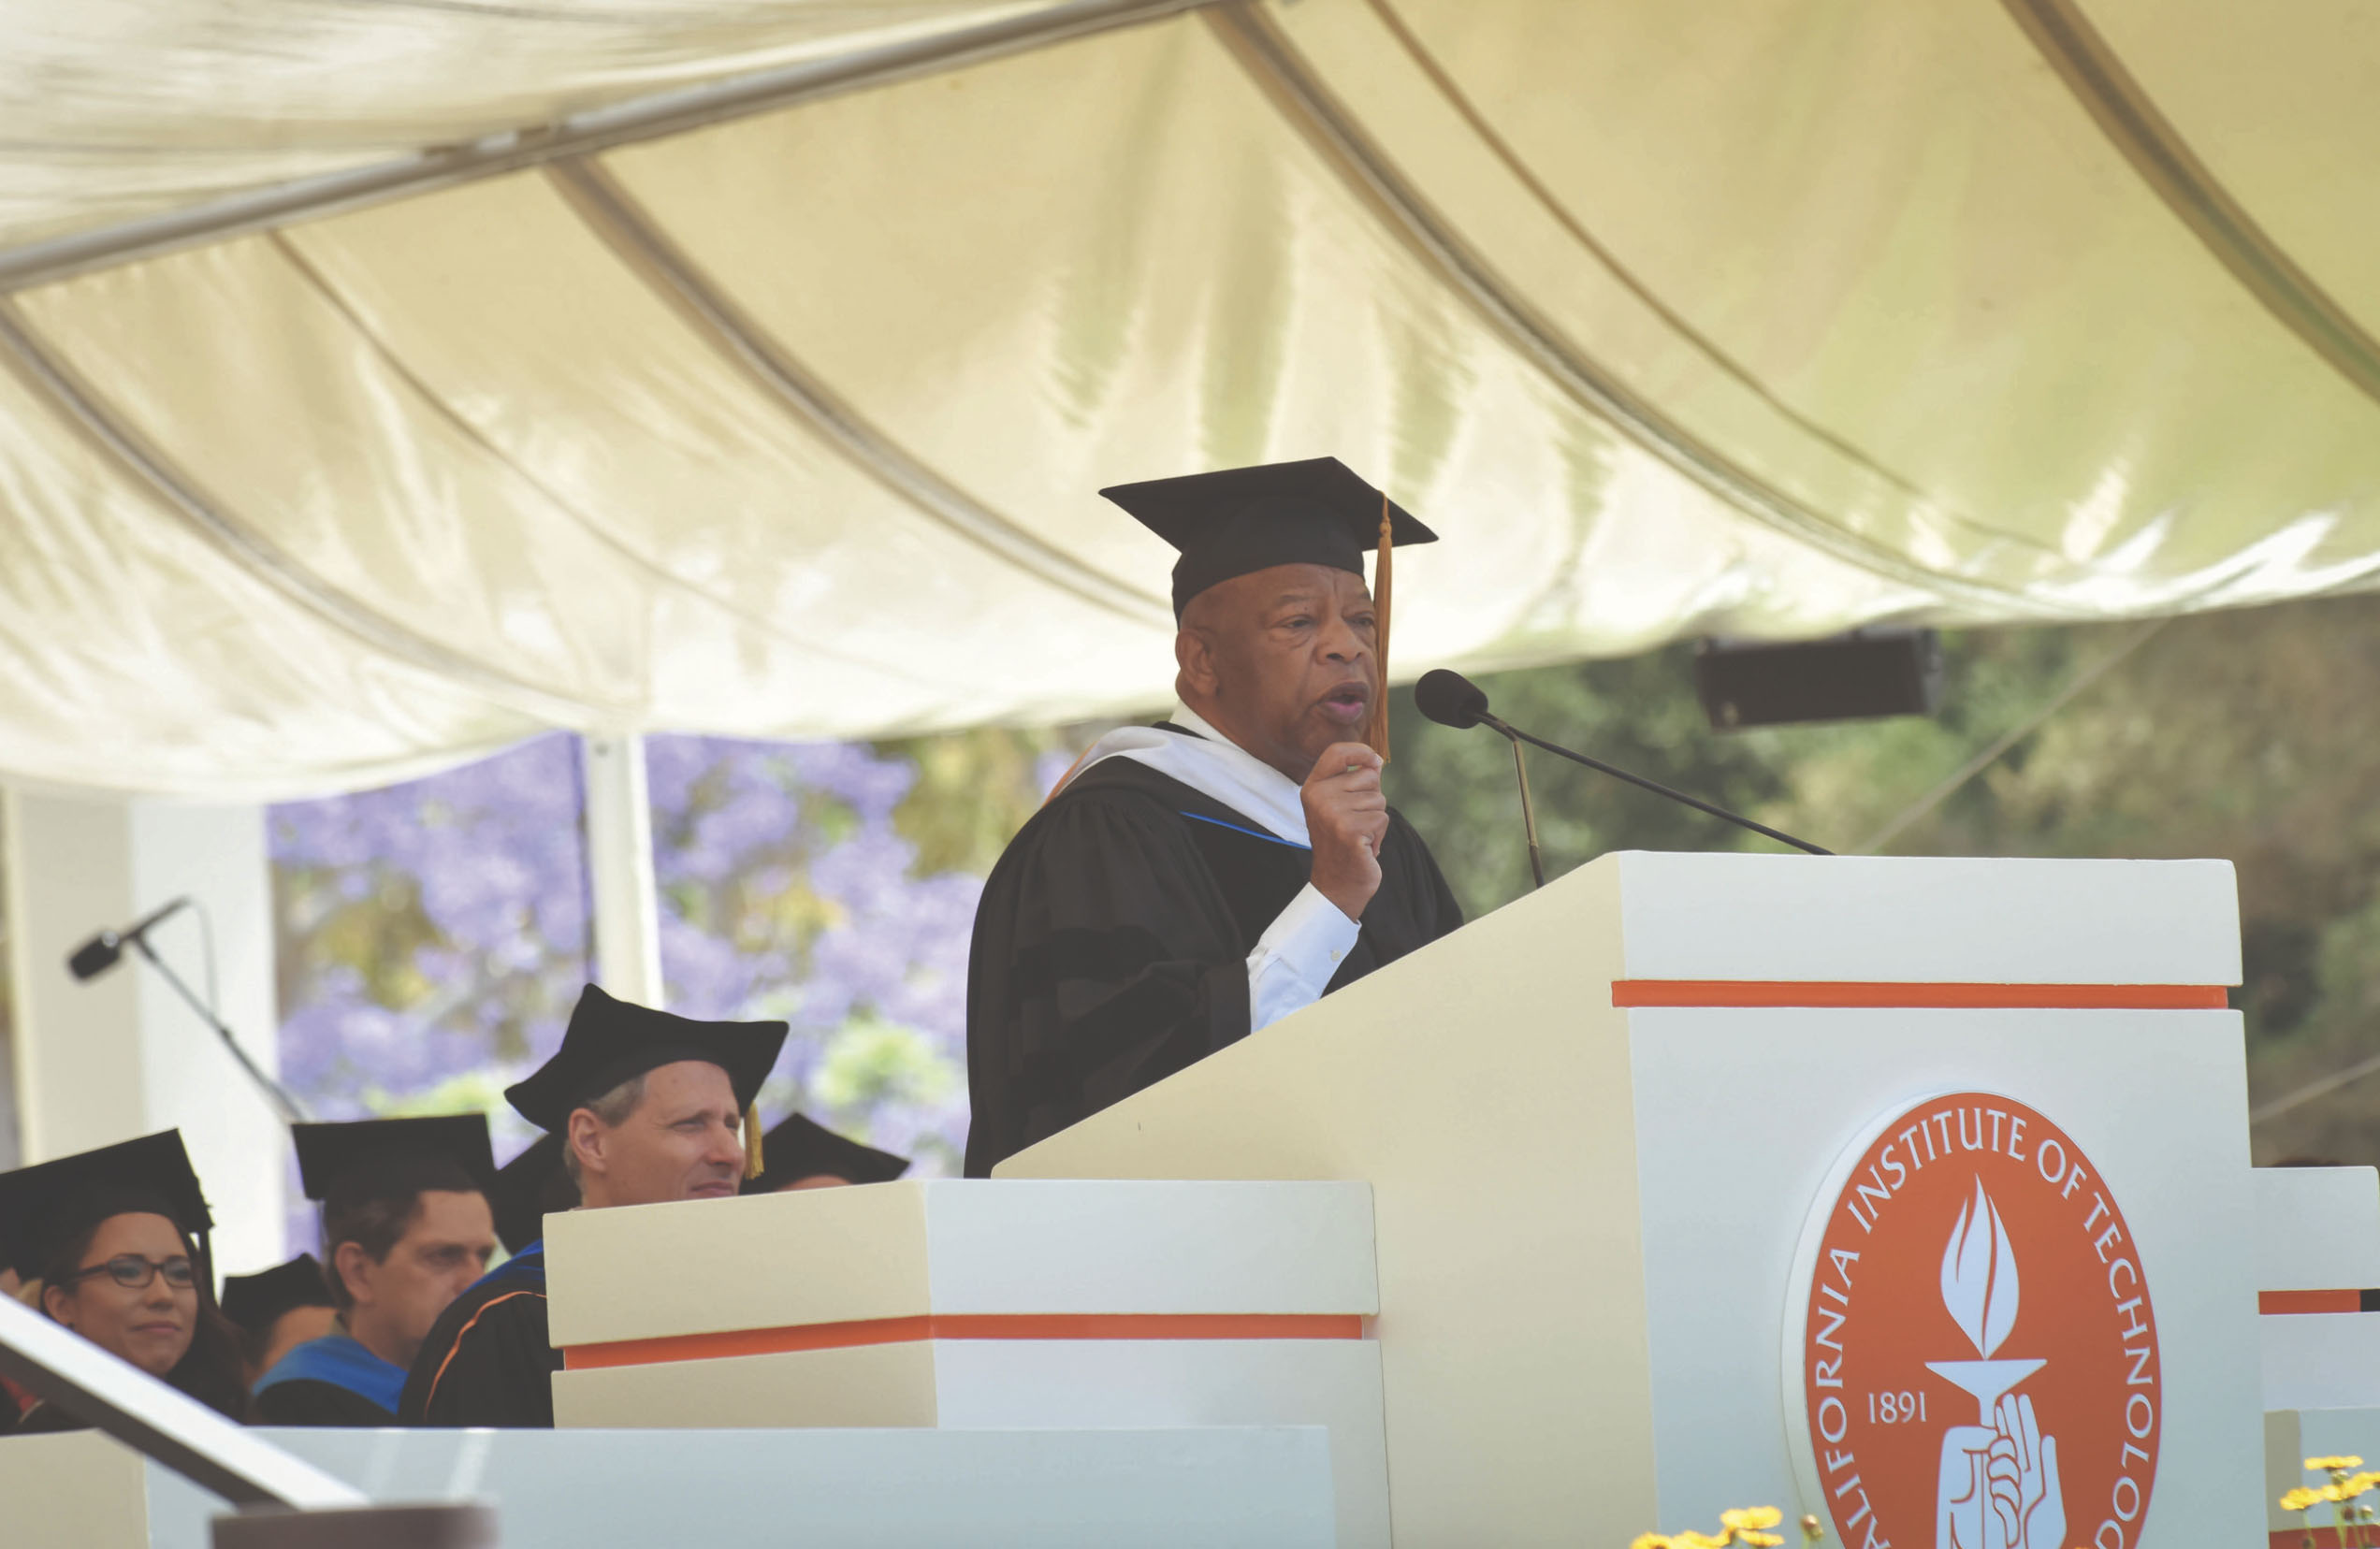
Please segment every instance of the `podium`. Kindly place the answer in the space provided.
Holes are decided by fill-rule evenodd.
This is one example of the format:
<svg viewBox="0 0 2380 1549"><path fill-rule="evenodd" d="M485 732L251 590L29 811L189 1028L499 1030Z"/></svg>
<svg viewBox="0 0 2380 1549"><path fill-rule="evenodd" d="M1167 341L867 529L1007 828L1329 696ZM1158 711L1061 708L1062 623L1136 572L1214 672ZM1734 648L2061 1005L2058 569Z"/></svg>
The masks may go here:
<svg viewBox="0 0 2380 1549"><path fill-rule="evenodd" d="M472 1501L495 1507L503 1549L586 1549L617 1546L833 1544L837 1549L1328 1549L1333 1542L1331 1462L1321 1427L1230 1428L462 1430L439 1428L267 1428L261 1438L386 1503ZM81 1432L0 1439L0 1543L10 1549L210 1549L212 1522L232 1504L99 1432Z"/></svg>
<svg viewBox="0 0 2380 1549"><path fill-rule="evenodd" d="M1005 1162L995 1178L1364 1180L1373 1187L1390 1514L1400 1547L1622 1543L1645 1529L1713 1528L1721 1508L1760 1503L1820 1515L1840 1545L1915 1549L1958 1539L2051 1549L2254 1542L2265 1530L2257 1276L2241 1021L2225 1004L2241 964L2235 888L2228 863L1620 854L1599 861Z"/></svg>
<svg viewBox="0 0 2380 1549"><path fill-rule="evenodd" d="M1150 1515L1108 1542L1385 1549L1390 1540L1379 1351L1364 1326L1378 1310L1371 1191L1358 1182L996 1181L908 1180L556 1214L544 1223L551 1333L566 1367L552 1379L557 1426L566 1432L615 1427L892 1428L938 1432L949 1445L1037 1439L1044 1454L1108 1430L1204 1469L1196 1513L1133 1483ZM1200 1456L1237 1436L1310 1433L1323 1440L1310 1498L1284 1488L1287 1455L1236 1480ZM1099 1483L1096 1457L1066 1467L1043 1461L1050 1510Z"/></svg>
<svg viewBox="0 0 2380 1549"><path fill-rule="evenodd" d="M2253 1175L2260 1293L2259 1327L2267 1448L2265 1501L2271 1544L2294 1547L2303 1537L2301 1519L2279 1509L2280 1497L2309 1481L2307 1456L2351 1455L2380 1458L2380 1180L2370 1166L2257 1167Z"/></svg>

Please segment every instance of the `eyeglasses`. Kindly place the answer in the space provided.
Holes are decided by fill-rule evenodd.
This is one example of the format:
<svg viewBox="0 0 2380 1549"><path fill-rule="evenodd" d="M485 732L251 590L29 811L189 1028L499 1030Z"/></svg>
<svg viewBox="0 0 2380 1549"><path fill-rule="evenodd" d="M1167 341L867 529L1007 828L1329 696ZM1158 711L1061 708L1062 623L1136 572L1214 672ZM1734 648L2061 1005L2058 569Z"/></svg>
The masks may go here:
<svg viewBox="0 0 2380 1549"><path fill-rule="evenodd" d="M99 1265L81 1268L65 1278L68 1284L105 1273L121 1287L130 1290L145 1289L161 1274L168 1287L178 1290L190 1288L196 1284L196 1270L189 1257L178 1256L160 1261L135 1254L114 1256Z"/></svg>

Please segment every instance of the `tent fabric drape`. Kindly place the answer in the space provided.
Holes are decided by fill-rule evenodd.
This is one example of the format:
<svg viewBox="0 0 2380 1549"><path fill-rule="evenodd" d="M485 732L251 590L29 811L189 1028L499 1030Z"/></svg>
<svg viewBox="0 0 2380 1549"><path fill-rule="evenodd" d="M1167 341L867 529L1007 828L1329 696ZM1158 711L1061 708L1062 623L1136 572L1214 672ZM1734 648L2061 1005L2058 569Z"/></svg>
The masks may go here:
<svg viewBox="0 0 2380 1549"><path fill-rule="evenodd" d="M844 738L1096 716L1163 702L1172 675L1164 546L1096 499L1102 484L1331 452L1417 510L1449 541L1400 557L1399 673L1618 655L1694 633L1806 637L1879 622L2030 623L2186 612L2368 586L2380 560L2380 408L2362 355L2380 320L2376 35L2344 0L2238 7L2139 0L1576 6L1560 0L1306 0L1195 7L457 182L20 283L0 305L0 774L51 784L230 798L324 791L412 774L553 726ZM582 7L283 0L16 4L0 243L20 253L324 174L800 62L1079 6L663 1Z"/></svg>

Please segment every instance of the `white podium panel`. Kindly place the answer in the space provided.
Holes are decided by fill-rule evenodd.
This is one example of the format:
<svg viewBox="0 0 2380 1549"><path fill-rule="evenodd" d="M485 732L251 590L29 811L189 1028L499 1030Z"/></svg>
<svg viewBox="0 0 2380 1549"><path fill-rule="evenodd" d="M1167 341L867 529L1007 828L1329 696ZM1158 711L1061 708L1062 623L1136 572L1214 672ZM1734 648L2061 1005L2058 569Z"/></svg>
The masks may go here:
<svg viewBox="0 0 2380 1549"><path fill-rule="evenodd" d="M2336 1300L2341 1294L2380 1287L2380 1171L2369 1166L2257 1168L2251 1174L2252 1201L2256 1219L2259 1285L2269 1310L2285 1310L2292 1301L2282 1293L2318 1293Z"/></svg>
<svg viewBox="0 0 2380 1549"><path fill-rule="evenodd" d="M833 1544L838 1549L1328 1549L1334 1530L1328 1440L1318 1427L1164 1430L524 1431L267 1429L267 1438L384 1502L486 1500L497 1508L504 1549L673 1549L681 1545ZM0 1542L9 1549L208 1549L210 1522L225 1503L102 1436L86 1433L0 1440Z"/></svg>
<svg viewBox="0 0 2380 1549"><path fill-rule="evenodd" d="M2259 1168L2251 1174L2257 1228L2263 1405L2268 1411L2380 1410L2380 1173L2368 1166Z"/></svg>
<svg viewBox="0 0 2380 1549"><path fill-rule="evenodd" d="M1378 1309L1370 1190L1359 1182L1163 1182L925 1180L549 1216L545 1234L553 1337L567 1364L552 1382L560 1426L892 1426L987 1428L1322 1425L1329 1436L1339 1545L1372 1549L1389 1542L1379 1351L1363 1325Z"/></svg>
<svg viewBox="0 0 2380 1549"><path fill-rule="evenodd" d="M1328 1433L1341 1549L1389 1543L1386 1464L1378 1348L1362 1339L987 1340L934 1339L875 1345L563 1372L554 1379L558 1426L569 1428L650 1426L697 1413L707 1426L907 1426L981 1430L1249 1425L1255 1415L1323 1426Z"/></svg>
<svg viewBox="0 0 2380 1549"><path fill-rule="evenodd" d="M2240 1020L2222 1006L2239 967L2236 902L2227 863L1612 855L1013 1158L1000 1178L1364 1178L1374 1187L1392 1515L1400 1545L1570 1544L1709 1523L1723 1506L1763 1503L1821 1514L1846 1545L1932 1544L1949 1519L1990 1508L1982 1475L1995 1442L2025 1457L2019 1541L2032 1549L2241 1542L2262 1522L2255 1248Z"/></svg>

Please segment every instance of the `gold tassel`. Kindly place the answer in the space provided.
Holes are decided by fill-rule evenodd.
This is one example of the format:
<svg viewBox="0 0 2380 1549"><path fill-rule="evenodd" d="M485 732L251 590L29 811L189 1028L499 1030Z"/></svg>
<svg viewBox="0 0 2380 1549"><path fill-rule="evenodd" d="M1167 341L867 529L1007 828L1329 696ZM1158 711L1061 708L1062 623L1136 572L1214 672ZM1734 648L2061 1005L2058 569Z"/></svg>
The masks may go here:
<svg viewBox="0 0 2380 1549"><path fill-rule="evenodd" d="M746 1164L745 1176L747 1180L759 1178L764 1170L763 1137L760 1109L755 1102L748 1107L745 1117L745 1147Z"/></svg>
<svg viewBox="0 0 2380 1549"><path fill-rule="evenodd" d="M1375 606L1378 694L1369 744L1386 764L1390 756L1388 682L1387 678L1392 585L1392 525L1390 501L1384 491L1374 575L1373 599Z"/></svg>

